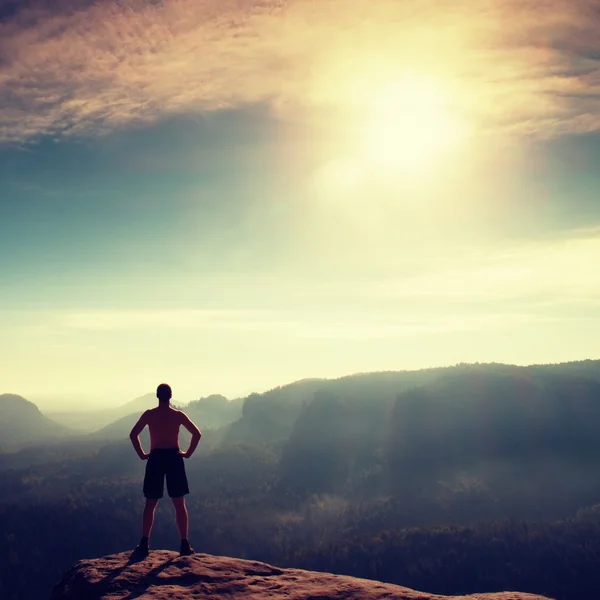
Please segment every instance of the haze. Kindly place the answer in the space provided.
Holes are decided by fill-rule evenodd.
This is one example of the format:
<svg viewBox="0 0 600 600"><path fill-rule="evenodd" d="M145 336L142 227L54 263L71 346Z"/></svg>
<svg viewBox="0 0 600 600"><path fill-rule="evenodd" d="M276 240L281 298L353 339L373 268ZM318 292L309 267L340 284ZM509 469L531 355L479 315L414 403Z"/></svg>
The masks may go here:
<svg viewBox="0 0 600 600"><path fill-rule="evenodd" d="M499 1L411 2L348 0L313 2L163 0L154 2L51 3L38 0L17 5L0 0L0 390L30 396L43 408L111 406L152 390L161 381L168 381L181 401L217 392L232 397L306 377L333 377L360 371L408 369L465 362L545 363L598 357L600 347L598 256L600 252L600 206L597 200L600 116L600 60L594 44L600 18L589 0L555 0L547 3Z"/></svg>

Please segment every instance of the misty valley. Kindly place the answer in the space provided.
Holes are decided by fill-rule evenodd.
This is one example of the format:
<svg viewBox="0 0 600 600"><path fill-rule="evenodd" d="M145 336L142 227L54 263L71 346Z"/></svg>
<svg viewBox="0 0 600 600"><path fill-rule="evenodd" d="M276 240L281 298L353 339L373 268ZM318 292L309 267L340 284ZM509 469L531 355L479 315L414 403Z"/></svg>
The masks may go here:
<svg viewBox="0 0 600 600"><path fill-rule="evenodd" d="M541 594L561 600L596 600L600 582L597 560L600 555L600 361L589 361L522 367L498 364L462 364L447 368L359 374L334 380L308 379L235 400L215 395L188 403L184 410L204 433L198 450L188 463L190 533L198 552L260 560L276 565L351 575L448 595L511 590ZM30 600L48 597L60 574L76 560L132 549L138 539L143 465L132 448L127 435L141 412L157 402L152 394L93 418L74 415L44 416L34 404L17 395L0 395L0 536L0 599ZM165 498L158 507L151 547L173 549L177 546L172 504Z"/></svg>

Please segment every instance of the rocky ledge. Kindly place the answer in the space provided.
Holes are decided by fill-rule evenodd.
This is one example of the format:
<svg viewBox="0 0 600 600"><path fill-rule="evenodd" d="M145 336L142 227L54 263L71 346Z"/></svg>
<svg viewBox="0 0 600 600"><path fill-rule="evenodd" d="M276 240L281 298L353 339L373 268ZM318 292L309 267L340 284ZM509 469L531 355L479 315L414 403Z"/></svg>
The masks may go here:
<svg viewBox="0 0 600 600"><path fill-rule="evenodd" d="M172 551L152 551L149 557L139 560L130 559L130 553L122 553L78 562L66 572L53 591L51 600L205 600L218 598L242 600L346 600L350 599L363 600L441 600L450 598L476 600L549 600L541 596L515 592L494 593L452 597L429 594L390 584L344 576L293 569L282 569L259 562L201 554L183 557Z"/></svg>

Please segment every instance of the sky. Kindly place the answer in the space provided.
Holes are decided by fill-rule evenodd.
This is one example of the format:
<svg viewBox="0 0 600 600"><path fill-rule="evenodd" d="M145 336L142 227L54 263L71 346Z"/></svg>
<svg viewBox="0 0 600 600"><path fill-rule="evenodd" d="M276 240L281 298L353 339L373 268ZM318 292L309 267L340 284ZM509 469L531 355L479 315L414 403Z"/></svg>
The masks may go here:
<svg viewBox="0 0 600 600"><path fill-rule="evenodd" d="M169 382L180 402L217 392L234 397L308 377L336 377L357 372L410 369L467 362L548 363L600 356L600 201L600 44L600 10L595 0L377 0L0 0L0 392L19 393L46 409L114 406Z"/></svg>

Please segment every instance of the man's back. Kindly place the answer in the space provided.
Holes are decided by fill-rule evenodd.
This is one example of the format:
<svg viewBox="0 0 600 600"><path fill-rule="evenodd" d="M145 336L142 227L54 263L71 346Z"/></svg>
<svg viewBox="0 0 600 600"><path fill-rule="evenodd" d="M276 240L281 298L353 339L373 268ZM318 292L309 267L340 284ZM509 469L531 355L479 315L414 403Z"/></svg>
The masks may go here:
<svg viewBox="0 0 600 600"><path fill-rule="evenodd" d="M170 406L158 406L145 412L145 420L150 431L150 450L155 450L161 448L179 448L179 428L183 425L190 433L194 433L197 428L183 411L175 409Z"/></svg>
<svg viewBox="0 0 600 600"><path fill-rule="evenodd" d="M178 440L180 427L183 422L184 413L169 406L160 406L147 411L147 422L150 433L150 444L151 450L165 448L179 448L179 442Z"/></svg>
<svg viewBox="0 0 600 600"><path fill-rule="evenodd" d="M156 408L145 411L133 428L130 435L134 447L140 458L147 459L150 455L143 452L139 439L139 434L148 425L150 434L150 450L173 449L179 450L179 430L182 425L193 435L188 450L183 454L185 458L189 458L194 451L201 437L201 432L183 411L172 408L168 401L170 394L167 400L159 403Z"/></svg>

